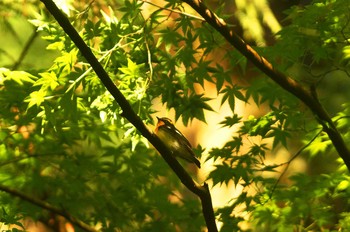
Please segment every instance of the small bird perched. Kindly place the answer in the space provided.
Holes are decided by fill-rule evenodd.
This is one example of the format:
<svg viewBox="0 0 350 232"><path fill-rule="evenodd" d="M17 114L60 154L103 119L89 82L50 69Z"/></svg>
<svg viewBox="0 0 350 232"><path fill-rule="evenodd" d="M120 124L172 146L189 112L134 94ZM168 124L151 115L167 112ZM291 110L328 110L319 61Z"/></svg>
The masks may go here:
<svg viewBox="0 0 350 232"><path fill-rule="evenodd" d="M172 153L173 155L181 158L189 162L193 163L200 168L200 161L196 158L191 146L189 142L181 132L174 126L172 122L169 118L163 117L161 118L157 117L158 121L158 122L155 129L155 133L159 138L167 147Z"/></svg>

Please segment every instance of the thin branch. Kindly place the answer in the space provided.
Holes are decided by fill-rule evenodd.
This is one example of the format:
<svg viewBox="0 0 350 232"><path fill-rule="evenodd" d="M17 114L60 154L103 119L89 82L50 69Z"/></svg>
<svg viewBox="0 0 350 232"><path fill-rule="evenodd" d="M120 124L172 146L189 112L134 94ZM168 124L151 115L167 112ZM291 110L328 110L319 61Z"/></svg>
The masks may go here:
<svg viewBox="0 0 350 232"><path fill-rule="evenodd" d="M202 0L184 0L182 1L188 4L196 11L216 30L234 47L260 70L281 87L302 101L314 114L319 123L323 126L323 129L328 135L339 155L343 160L349 171L350 171L350 152L343 138L336 127L328 113L317 99L307 90L292 78L279 71L267 60L258 53L250 46L243 41L234 31L229 28L224 20L220 18L205 5Z"/></svg>
<svg viewBox="0 0 350 232"><path fill-rule="evenodd" d="M16 163L23 160L32 158L37 157L43 156L41 155L26 155L28 156L18 157L17 157L13 159L8 160L1 162L0 163L0 167L5 166L9 164Z"/></svg>
<svg viewBox="0 0 350 232"><path fill-rule="evenodd" d="M75 80L72 83L67 89L65 92L66 93L67 93L75 87L80 81L81 80L86 76L92 71L92 67L89 67L88 69ZM121 45L121 40L117 43L116 43L114 47L106 52L105 53L104 55L100 57L98 61L100 62L102 61L114 51Z"/></svg>
<svg viewBox="0 0 350 232"><path fill-rule="evenodd" d="M289 166L293 160L297 158L304 150L314 142L317 137L321 134L322 130L320 130L309 142L302 147L286 162L279 165L279 166L286 165L285 169L284 169L279 177L272 188L271 192L270 193L269 200L271 199L274 192L277 187L278 184L284 175L287 171L289 167Z"/></svg>
<svg viewBox="0 0 350 232"><path fill-rule="evenodd" d="M12 70L15 70L20 66L28 52L35 39L38 35L40 33L38 33L36 28L35 27L31 35L25 45L19 57L12 67Z"/></svg>
<svg viewBox="0 0 350 232"><path fill-rule="evenodd" d="M70 214L65 211L50 204L46 202L30 196L16 190L3 185L0 185L0 191L6 192L7 193L13 196L15 196L21 199L39 207L47 210L55 214L61 215L73 224L85 231L93 232L97 232L99 230L97 230L80 220L74 217Z"/></svg>
<svg viewBox="0 0 350 232"><path fill-rule="evenodd" d="M157 136L149 130L138 116L133 110L130 104L113 82L92 52L71 24L66 16L60 11L52 0L41 0L45 5L48 10L54 17L63 29L79 49L81 53L90 64L101 81L117 102L123 111L121 115L124 117L137 128L142 135L156 148L164 159L182 182L187 188L201 199L202 207L207 226L209 232L217 232L213 208L211 202L211 196L207 184L205 183L201 186L195 182L179 163L171 154L167 148Z"/></svg>
<svg viewBox="0 0 350 232"><path fill-rule="evenodd" d="M348 26L350 22L350 17L347 15L348 16L346 22L342 28L341 31L341 33L343 37L345 42L346 42L349 46L350 42L346 35L345 34L344 30L345 32L345 30ZM348 7L348 10L350 10L350 7Z"/></svg>
<svg viewBox="0 0 350 232"><path fill-rule="evenodd" d="M152 2L145 0L140 0L143 2L158 8L162 10L171 12L176 13L180 15L182 15L195 19L202 21L205 21L205 19L201 17L191 14L181 11L173 9L169 9L158 5Z"/></svg>

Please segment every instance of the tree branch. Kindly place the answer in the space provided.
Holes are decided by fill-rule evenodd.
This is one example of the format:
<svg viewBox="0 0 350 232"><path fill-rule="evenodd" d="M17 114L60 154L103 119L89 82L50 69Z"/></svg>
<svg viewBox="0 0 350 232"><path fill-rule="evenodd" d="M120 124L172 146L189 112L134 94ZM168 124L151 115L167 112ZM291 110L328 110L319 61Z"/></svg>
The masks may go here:
<svg viewBox="0 0 350 232"><path fill-rule="evenodd" d="M156 148L164 159L182 182L187 188L201 199L202 209L209 232L217 232L213 208L211 202L211 197L206 183L201 186L194 182L190 176L172 155L165 145L161 141L158 137L147 128L142 121L134 111L129 103L120 91L115 85L102 66L93 54L90 48L85 43L71 24L66 16L60 11L52 0L41 0L45 5L48 10L75 44L94 70L97 75L122 109L123 111L122 116L124 117L137 128L142 135Z"/></svg>
<svg viewBox="0 0 350 232"><path fill-rule="evenodd" d="M251 47L242 40L234 31L230 30L224 20L218 17L200 0L184 0L182 1L188 4L196 11L216 30L234 47L251 62L271 79L284 89L299 99L314 113L317 120L323 127L323 129L328 135L339 155L343 160L349 171L350 171L350 151L347 147L341 135L327 112L316 98L301 85L292 78L274 68L270 62L260 55Z"/></svg>
<svg viewBox="0 0 350 232"><path fill-rule="evenodd" d="M39 33L37 32L37 28L33 28L33 31L31 35L25 45L20 55L14 64L13 63L12 70L15 70L20 66L28 52L30 48L34 42L35 38L37 37Z"/></svg>
<svg viewBox="0 0 350 232"><path fill-rule="evenodd" d="M315 141L317 137L321 134L322 130L320 130L310 141L299 149L288 161L278 165L279 166L286 165L284 169L281 173L279 177L273 186L269 195L269 199L267 201L272 199L273 194L282 178L287 171L292 161L296 159L301 153Z"/></svg>
<svg viewBox="0 0 350 232"><path fill-rule="evenodd" d="M9 194L15 196L32 204L38 206L51 212L62 216L72 223L73 224L82 229L85 231L93 232L97 232L97 230L96 230L80 220L74 217L68 213L63 210L52 205L44 201L34 198L16 190L3 185L0 185L0 190Z"/></svg>

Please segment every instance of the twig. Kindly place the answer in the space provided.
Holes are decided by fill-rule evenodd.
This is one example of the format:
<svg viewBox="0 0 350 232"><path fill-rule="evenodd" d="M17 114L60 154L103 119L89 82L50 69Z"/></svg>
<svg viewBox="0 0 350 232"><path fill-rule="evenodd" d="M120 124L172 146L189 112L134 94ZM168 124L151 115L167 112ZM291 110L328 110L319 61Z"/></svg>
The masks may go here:
<svg viewBox="0 0 350 232"><path fill-rule="evenodd" d="M320 130L309 142L302 147L286 162L279 165L279 166L286 165L285 169L284 169L279 177L272 188L271 192L269 196L269 200L271 199L274 192L278 184L284 175L287 171L289 167L289 166L293 160L299 156L304 150L314 142L317 137L321 134L322 130Z"/></svg>
<svg viewBox="0 0 350 232"><path fill-rule="evenodd" d="M13 70L15 70L20 66L29 50L35 39L38 35L37 29L35 27L31 35L25 45L19 57L15 63L13 64L12 69Z"/></svg>
<svg viewBox="0 0 350 232"><path fill-rule="evenodd" d="M78 219L74 217L70 214L61 209L54 206L46 202L30 196L16 190L3 185L0 185L0 190L9 194L15 196L32 204L38 206L51 212L62 216L72 223L73 224L82 229L85 231L93 232L97 232L99 230L97 230Z"/></svg>
<svg viewBox="0 0 350 232"><path fill-rule="evenodd" d="M168 11L179 14L179 15L183 15L188 17L202 21L205 21L205 19L201 17L187 13L182 11L171 9L166 8L158 5L152 2L145 0L140 0L143 2L153 6L157 7L162 10L167 11Z"/></svg>
<svg viewBox="0 0 350 232"><path fill-rule="evenodd" d="M344 30L345 32L345 30L348 26L350 22L350 17L347 17L346 23L344 25L341 30L341 33L343 37L345 42L346 42L349 46L350 42L346 35L345 34ZM348 7L348 12L350 9L350 7Z"/></svg>

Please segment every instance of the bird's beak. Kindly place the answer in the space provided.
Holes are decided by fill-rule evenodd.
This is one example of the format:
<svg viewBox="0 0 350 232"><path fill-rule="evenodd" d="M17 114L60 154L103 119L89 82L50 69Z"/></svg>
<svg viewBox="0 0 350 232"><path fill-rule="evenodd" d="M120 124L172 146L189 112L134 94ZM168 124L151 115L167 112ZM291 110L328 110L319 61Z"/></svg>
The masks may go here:
<svg viewBox="0 0 350 232"><path fill-rule="evenodd" d="M159 122L160 119L157 115L156 117Z"/></svg>

